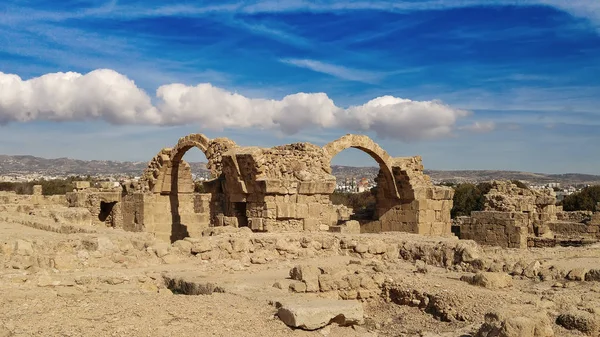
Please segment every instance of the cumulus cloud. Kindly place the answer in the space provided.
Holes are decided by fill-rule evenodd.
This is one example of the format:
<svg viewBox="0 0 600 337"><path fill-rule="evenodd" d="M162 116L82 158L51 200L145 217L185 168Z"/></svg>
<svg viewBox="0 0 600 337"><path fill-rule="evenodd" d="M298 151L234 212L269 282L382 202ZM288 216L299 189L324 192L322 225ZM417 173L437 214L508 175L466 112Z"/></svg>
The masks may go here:
<svg viewBox="0 0 600 337"><path fill-rule="evenodd" d="M297 93L286 96L280 100L251 98L216 87L208 83L191 86L180 84L170 84L159 87L156 92L155 102L129 78L112 70L100 69L84 75L76 73L54 73L27 80L15 75L0 73L0 124L39 120L62 121L103 120L113 124L136 124L169 125L198 124L204 129L258 128L276 130L291 134L310 128L341 128L355 131L374 132L381 137L398 139L406 141L450 136L458 119L468 115L467 111L456 109L437 101L417 101L389 96L378 97L362 105L345 108L338 107L325 93ZM484 129L490 125L474 125L472 129Z"/></svg>
<svg viewBox="0 0 600 337"><path fill-rule="evenodd" d="M57 121L103 119L114 124L139 123L157 123L160 118L149 97L130 80L126 77L112 70L100 69L84 75L72 72L64 73L52 73L25 81L16 75L0 73L0 123L5 124L12 121L25 122L35 120L48 120Z"/></svg>

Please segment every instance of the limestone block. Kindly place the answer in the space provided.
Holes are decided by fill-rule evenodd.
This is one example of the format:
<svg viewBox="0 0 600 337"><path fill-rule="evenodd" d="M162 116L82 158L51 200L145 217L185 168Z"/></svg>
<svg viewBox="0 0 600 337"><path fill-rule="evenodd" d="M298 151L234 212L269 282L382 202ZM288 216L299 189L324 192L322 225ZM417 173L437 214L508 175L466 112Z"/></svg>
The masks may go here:
<svg viewBox="0 0 600 337"><path fill-rule="evenodd" d="M295 217L299 219L309 218L309 209L308 204L306 204L296 203L296 212Z"/></svg>
<svg viewBox="0 0 600 337"><path fill-rule="evenodd" d="M472 276L464 276L460 279L474 285L475 285L490 289L500 289L512 286L512 282L513 280L511 276L505 273L484 272L480 272Z"/></svg>
<svg viewBox="0 0 600 337"><path fill-rule="evenodd" d="M248 218L248 227L254 231L259 231L263 230L263 219L261 218Z"/></svg>
<svg viewBox="0 0 600 337"><path fill-rule="evenodd" d="M90 188L90 182L88 181L74 181L73 184L75 189L79 190L83 189Z"/></svg>
<svg viewBox="0 0 600 337"><path fill-rule="evenodd" d="M297 204L280 202L276 204L277 210L277 218L283 219L288 218L295 218L296 216L296 205Z"/></svg>
<svg viewBox="0 0 600 337"><path fill-rule="evenodd" d="M341 325L352 325L364 323L364 312L361 302L353 300L312 299L303 301L278 303L278 310L277 315L286 325L307 330L315 330L323 327L335 321Z"/></svg>
<svg viewBox="0 0 600 337"><path fill-rule="evenodd" d="M308 217L313 218L320 218L321 216L322 209L322 205L318 203L309 203L308 206Z"/></svg>
<svg viewBox="0 0 600 337"><path fill-rule="evenodd" d="M306 292L315 292L319 291L319 277L321 274L320 270L316 266L306 265L298 265L291 269L289 274L292 279L301 281L306 284Z"/></svg>
<svg viewBox="0 0 600 337"><path fill-rule="evenodd" d="M238 221L237 217L223 217L223 224L224 226L239 227Z"/></svg>
<svg viewBox="0 0 600 337"><path fill-rule="evenodd" d="M303 220L303 227L304 231L318 231L319 229L319 221L316 219L310 218L306 218L304 219Z"/></svg>

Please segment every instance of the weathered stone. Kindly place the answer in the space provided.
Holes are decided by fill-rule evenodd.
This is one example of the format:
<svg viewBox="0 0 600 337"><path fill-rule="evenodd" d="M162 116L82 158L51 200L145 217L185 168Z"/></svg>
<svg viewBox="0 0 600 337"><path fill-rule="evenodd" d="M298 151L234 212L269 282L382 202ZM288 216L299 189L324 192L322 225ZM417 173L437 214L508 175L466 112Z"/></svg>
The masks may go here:
<svg viewBox="0 0 600 337"><path fill-rule="evenodd" d="M307 291L307 285L303 282L298 281L294 282L291 282L289 286L290 291L296 292L299 293L303 293Z"/></svg>
<svg viewBox="0 0 600 337"><path fill-rule="evenodd" d="M524 269L523 274L525 277L532 278L537 278L540 270L541 269L541 265L539 261L535 261L533 262L532 262Z"/></svg>
<svg viewBox="0 0 600 337"><path fill-rule="evenodd" d="M26 241L22 240L17 240L15 241L14 252L15 254L27 256L32 256L33 254L33 247L31 243L31 242Z"/></svg>
<svg viewBox="0 0 600 337"><path fill-rule="evenodd" d="M570 270L566 277L568 280L577 281L584 281L586 278L587 269L583 268L576 268L571 270Z"/></svg>
<svg viewBox="0 0 600 337"><path fill-rule="evenodd" d="M192 249L193 244L191 242L184 240L178 240L171 245L176 249L183 254L190 254Z"/></svg>
<svg viewBox="0 0 600 337"><path fill-rule="evenodd" d="M332 275L325 274L321 274L319 277L319 288L321 292L326 292L336 290L338 289L337 278Z"/></svg>
<svg viewBox="0 0 600 337"><path fill-rule="evenodd" d="M489 272L481 272L471 276L464 276L460 279L471 284L491 289L500 289L512 286L512 282L513 280L511 276L505 273L497 272L499 273Z"/></svg>
<svg viewBox="0 0 600 337"><path fill-rule="evenodd" d="M365 253L367 252L369 248L366 244L360 243L354 247L354 251L358 253Z"/></svg>
<svg viewBox="0 0 600 337"><path fill-rule="evenodd" d="M211 242L210 241L205 239L202 239L192 245L191 250L192 254L198 254L208 252L212 250Z"/></svg>
<svg viewBox="0 0 600 337"><path fill-rule="evenodd" d="M316 330L334 322L344 326L350 325L361 324L364 322L364 314L361 302L357 301L347 301L323 299L317 299L315 300L306 300L302 302L288 302L278 303L278 310L277 315L285 324L291 327L307 330Z"/></svg>
<svg viewBox="0 0 600 337"><path fill-rule="evenodd" d="M292 279L301 281L306 284L306 292L315 292L319 291L319 277L321 274L319 268L309 265L300 265L302 266L297 266L291 269L289 274Z"/></svg>
<svg viewBox="0 0 600 337"><path fill-rule="evenodd" d="M169 254L170 249L170 245L169 245L166 243L158 243L154 245L153 244L152 248L156 255L160 258L161 258L166 255Z"/></svg>
<svg viewBox="0 0 600 337"><path fill-rule="evenodd" d="M585 281L600 281L600 269L590 269L585 275Z"/></svg>
<svg viewBox="0 0 600 337"><path fill-rule="evenodd" d="M577 330L581 332L594 335L594 333L600 333L600 316L592 314L587 312L581 311L572 311L570 312L561 314L557 317L556 322L558 324L569 330Z"/></svg>
<svg viewBox="0 0 600 337"><path fill-rule="evenodd" d="M551 323L545 312L533 313L526 315L519 315L512 313L504 313L492 312L485 315L485 321L474 336L477 337L553 337L554 333Z"/></svg>

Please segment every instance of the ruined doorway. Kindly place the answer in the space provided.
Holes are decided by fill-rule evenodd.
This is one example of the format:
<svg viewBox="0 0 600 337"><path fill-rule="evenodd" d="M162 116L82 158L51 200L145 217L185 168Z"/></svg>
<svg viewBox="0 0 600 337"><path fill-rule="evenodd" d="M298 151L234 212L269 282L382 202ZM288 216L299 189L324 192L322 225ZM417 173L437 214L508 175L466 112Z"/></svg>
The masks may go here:
<svg viewBox="0 0 600 337"><path fill-rule="evenodd" d="M113 218L113 210L114 206L118 203L116 201L112 202L110 202L100 201L100 210L98 216L98 220L112 227L114 227Z"/></svg>
<svg viewBox="0 0 600 337"><path fill-rule="evenodd" d="M201 236L202 230L210 226L211 219L213 215L211 204L213 200L215 184L210 183L211 174L206 168L208 160L204 153L205 149L197 148L201 151L188 151L196 146L191 145L180 148L171 160L171 178L169 196L169 200L171 212L171 234L170 238L172 242L191 236ZM184 155L186 155L186 161L182 160Z"/></svg>
<svg viewBox="0 0 600 337"><path fill-rule="evenodd" d="M234 218L235 217L236 217L238 222L238 227L248 227L248 218L246 212L246 202L232 202Z"/></svg>

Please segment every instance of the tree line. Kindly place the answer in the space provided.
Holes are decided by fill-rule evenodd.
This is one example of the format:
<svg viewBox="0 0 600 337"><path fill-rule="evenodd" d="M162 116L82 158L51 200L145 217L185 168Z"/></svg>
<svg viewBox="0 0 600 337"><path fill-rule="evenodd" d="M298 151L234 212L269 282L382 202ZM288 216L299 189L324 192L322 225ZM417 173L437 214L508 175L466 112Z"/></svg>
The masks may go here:
<svg viewBox="0 0 600 337"><path fill-rule="evenodd" d="M563 206L563 211L600 211L600 207L597 206L600 201L600 185L596 185L583 188L580 192L575 193L565 196L565 198L558 204Z"/></svg>
<svg viewBox="0 0 600 337"><path fill-rule="evenodd" d="M18 194L27 195L33 194L33 185L41 185L42 189L43 195L56 195L65 194L68 192L72 192L74 188L73 181L92 181L91 176L84 177L76 176L72 176L65 179L42 179L26 182L0 182L0 191L5 191L14 192Z"/></svg>

